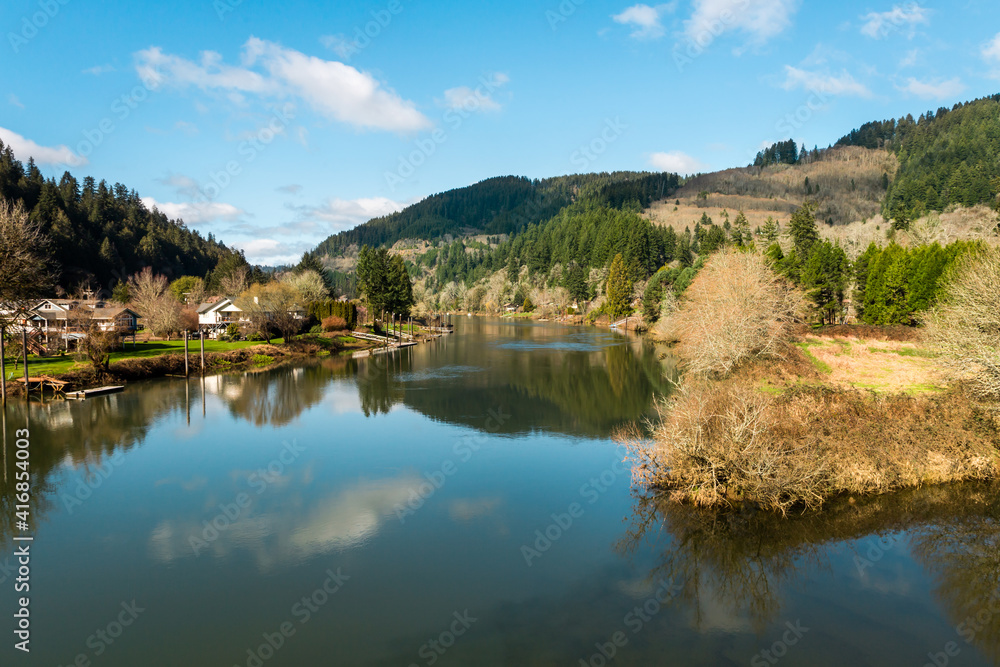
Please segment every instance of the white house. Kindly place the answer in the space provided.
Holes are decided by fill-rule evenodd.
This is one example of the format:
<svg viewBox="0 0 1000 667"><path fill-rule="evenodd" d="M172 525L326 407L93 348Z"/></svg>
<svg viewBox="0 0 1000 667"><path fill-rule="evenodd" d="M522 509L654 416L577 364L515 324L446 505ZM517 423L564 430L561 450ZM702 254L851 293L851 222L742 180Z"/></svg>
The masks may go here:
<svg viewBox="0 0 1000 667"><path fill-rule="evenodd" d="M208 331L211 335L226 329L229 324L235 323L239 324L249 322L249 318L244 313L230 298L221 298L213 302L201 304L197 310L199 321L199 328Z"/></svg>

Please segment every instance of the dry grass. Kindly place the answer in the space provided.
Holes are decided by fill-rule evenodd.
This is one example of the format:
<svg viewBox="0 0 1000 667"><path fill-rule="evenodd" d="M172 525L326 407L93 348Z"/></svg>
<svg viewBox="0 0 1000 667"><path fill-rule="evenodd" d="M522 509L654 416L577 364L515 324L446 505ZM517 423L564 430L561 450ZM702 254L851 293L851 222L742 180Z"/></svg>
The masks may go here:
<svg viewBox="0 0 1000 667"><path fill-rule="evenodd" d="M884 192L882 185L883 172L893 177L898 167L896 156L886 151L847 147L828 151L822 161L794 166L778 165L762 168L753 167L730 169L693 178L671 198L655 205L648 214L653 221L674 226L679 231L691 225L706 211L719 224L721 211L726 208L734 218L736 210L743 210L754 228L772 214L784 226L793 210L810 199L819 203L818 220L832 219L835 224L871 219L879 213ZM805 190L805 178L810 181L813 192ZM700 192L709 192L707 199L699 198Z"/></svg>
<svg viewBox="0 0 1000 667"><path fill-rule="evenodd" d="M814 509L839 494L880 494L903 488L965 480L994 478L1000 470L1000 417L995 410L981 408L962 391L916 397L904 395L879 396L855 391L835 391L820 387L804 387L778 395L764 395L745 379L736 378L723 382L696 381L679 389L661 408L661 421L650 440L626 434L622 439L631 453L634 480L639 486L667 491L671 500L718 508L748 502L783 513L795 508Z"/></svg>
<svg viewBox="0 0 1000 667"><path fill-rule="evenodd" d="M947 386L946 379L932 352L918 343L850 337L830 337L806 336L799 344L803 351L823 373L823 384L840 389L867 389L882 393L905 393L916 394L944 390Z"/></svg>

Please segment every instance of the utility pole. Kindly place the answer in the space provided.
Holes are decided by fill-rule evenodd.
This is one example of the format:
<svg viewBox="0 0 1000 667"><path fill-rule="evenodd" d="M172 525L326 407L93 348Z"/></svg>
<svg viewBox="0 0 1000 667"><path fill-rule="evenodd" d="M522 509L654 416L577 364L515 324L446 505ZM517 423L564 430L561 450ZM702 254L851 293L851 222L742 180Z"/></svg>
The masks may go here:
<svg viewBox="0 0 1000 667"><path fill-rule="evenodd" d="M6 388L5 354L4 340L5 336L5 327L0 326L0 401L5 406L7 397Z"/></svg>
<svg viewBox="0 0 1000 667"><path fill-rule="evenodd" d="M27 351L27 321L26 318L24 324L22 327L22 354L24 366L24 377L25 381L26 399L28 395L29 383L28 358Z"/></svg>

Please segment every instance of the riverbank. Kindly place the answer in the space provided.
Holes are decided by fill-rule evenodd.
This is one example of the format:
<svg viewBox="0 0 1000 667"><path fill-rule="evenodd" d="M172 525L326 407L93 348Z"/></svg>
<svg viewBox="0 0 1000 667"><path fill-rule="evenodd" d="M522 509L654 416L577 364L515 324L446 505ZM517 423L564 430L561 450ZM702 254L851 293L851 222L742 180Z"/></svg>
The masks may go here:
<svg viewBox="0 0 1000 667"><path fill-rule="evenodd" d="M781 512L818 508L834 497L881 494L907 488L962 481L997 479L1000 474L1000 415L994 405L980 401L961 383L949 382L935 362L935 354L920 344L915 331L840 328L798 334L774 356L747 363L723 379L689 378L660 406L660 421L649 438L633 433L622 433L634 465L633 476L638 485L663 493L676 502L713 507L733 507L748 503Z"/></svg>
<svg viewBox="0 0 1000 667"><path fill-rule="evenodd" d="M106 372L99 372L88 362L79 360L70 355L49 359L29 358L29 373L31 377L47 376L67 383L63 390L71 391L89 388L109 383L121 383L170 376L184 376L184 341L153 341L133 345L127 342L125 350L113 353ZM243 341L235 342L206 341L205 373L215 373L257 367L263 367L289 360L340 355L351 355L381 347L382 343L353 336L348 331L328 334L310 334L301 336L287 345L280 338L273 344ZM8 364L7 369L11 376L7 382L8 396L24 395L24 385L15 379L23 376L23 370ZM198 341L191 341L189 345L188 362L190 374L201 373L201 356Z"/></svg>

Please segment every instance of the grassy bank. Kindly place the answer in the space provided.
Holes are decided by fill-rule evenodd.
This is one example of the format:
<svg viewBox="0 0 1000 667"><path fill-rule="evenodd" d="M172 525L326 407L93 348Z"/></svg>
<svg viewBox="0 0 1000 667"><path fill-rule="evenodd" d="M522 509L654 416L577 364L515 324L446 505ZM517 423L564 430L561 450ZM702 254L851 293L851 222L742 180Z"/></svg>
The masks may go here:
<svg viewBox="0 0 1000 667"><path fill-rule="evenodd" d="M180 340L126 343L125 349L111 354L107 373L98 373L89 362L80 360L72 355L44 359L31 354L28 359L29 376L34 377L44 375L54 377L68 382L66 389L71 390L112 382L125 382L172 375L184 375L184 342ZM375 343L339 333L302 335L286 345L282 339L273 339L271 344L248 341L205 341L206 369L210 372L219 372L248 367L260 367L295 358L348 354L374 347ZM23 386L14 380L23 376L23 366L19 365L15 371L12 360L8 360L6 368L8 376L7 389L12 396L23 392ZM189 365L192 373L200 372L200 343L192 340L189 344Z"/></svg>
<svg viewBox="0 0 1000 667"><path fill-rule="evenodd" d="M126 341L124 350L114 352L110 354L112 363L134 359L144 359L169 354L183 355L184 340L176 341L155 341L130 343ZM56 357L39 357L35 355L29 355L28 360L29 375L33 376L40 375L48 375L56 377L69 373L74 373L86 370L90 366L89 362L70 354ZM205 345L206 353L226 353L259 346L260 342L241 341L237 342L206 340ZM7 359L6 364L7 376L18 377L23 376L23 366L19 363L15 372L12 359ZM189 354L194 361L200 354L200 343L195 340L189 342ZM273 344L278 345L283 344L283 339L273 339Z"/></svg>
<svg viewBox="0 0 1000 667"><path fill-rule="evenodd" d="M839 369L828 372L798 346L789 346L783 360L749 365L725 380L686 381L661 407L661 420L650 439L626 438L634 460L634 479L641 485L666 492L672 500L703 506L735 506L748 501L776 511L816 508L835 496L879 494L910 487L977 479L993 479L1000 471L1000 420L995 410L981 405L962 387L939 388L915 373L889 379L893 388L859 389L837 381ZM883 355L863 352L858 356Z"/></svg>
<svg viewBox="0 0 1000 667"><path fill-rule="evenodd" d="M636 484L663 493L673 501L709 507L729 507L751 504L784 513L817 508L835 497L880 494L901 489L968 480L995 480L1000 472L1000 415L996 402L939 363L938 354L913 328L835 327L817 331L794 324L788 293L761 260L749 255L721 255L715 266L710 263L691 287L685 301L665 328L686 372L680 387L663 403L651 436L634 431L621 436L629 450Z"/></svg>

